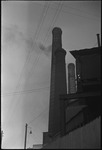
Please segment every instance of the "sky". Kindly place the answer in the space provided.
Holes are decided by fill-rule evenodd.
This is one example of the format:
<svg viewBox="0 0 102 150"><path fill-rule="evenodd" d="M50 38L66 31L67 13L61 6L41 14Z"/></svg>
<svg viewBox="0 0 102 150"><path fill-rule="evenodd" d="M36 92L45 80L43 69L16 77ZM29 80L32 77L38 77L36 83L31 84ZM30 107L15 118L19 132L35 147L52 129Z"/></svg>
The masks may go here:
<svg viewBox="0 0 102 150"><path fill-rule="evenodd" d="M33 144L41 144L43 139L42 140L43 132L48 132L48 120L49 108L50 86L51 63L52 37L52 29L55 27L60 27L62 30L62 47L67 51L66 60L66 73L68 63L75 63L75 60L69 51L74 50L78 50L82 49L87 48L97 47L97 38L96 34L99 33L101 37L101 5L100 1L36 1L1 1L1 45L2 49L1 56L1 117L1 128L3 132L2 148L9 149L20 149L24 148L25 126L26 122L28 124L27 141L27 147L32 147ZM32 134L29 132L32 131Z"/></svg>

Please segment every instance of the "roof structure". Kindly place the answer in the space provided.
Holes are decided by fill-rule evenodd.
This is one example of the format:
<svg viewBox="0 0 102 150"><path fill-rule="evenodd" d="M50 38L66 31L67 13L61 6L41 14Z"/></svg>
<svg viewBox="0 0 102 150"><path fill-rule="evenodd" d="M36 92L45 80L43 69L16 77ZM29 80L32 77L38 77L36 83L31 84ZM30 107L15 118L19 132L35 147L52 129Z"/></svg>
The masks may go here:
<svg viewBox="0 0 102 150"><path fill-rule="evenodd" d="M101 52L101 47L93 47L95 48L88 49L84 49L71 51L69 52L76 58L77 56L90 55L99 53L100 55Z"/></svg>

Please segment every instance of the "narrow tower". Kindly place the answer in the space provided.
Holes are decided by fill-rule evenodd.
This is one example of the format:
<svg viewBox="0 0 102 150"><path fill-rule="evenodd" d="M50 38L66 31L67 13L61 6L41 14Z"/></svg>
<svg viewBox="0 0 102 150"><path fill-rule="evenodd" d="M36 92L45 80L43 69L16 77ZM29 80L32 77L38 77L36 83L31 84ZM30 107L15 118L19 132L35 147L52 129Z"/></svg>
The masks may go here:
<svg viewBox="0 0 102 150"><path fill-rule="evenodd" d="M52 54L51 71L51 75L50 92L50 98L49 115L49 127L48 131L50 136L53 136L57 134L60 130L60 104L59 95L63 94L67 94L66 76L65 57L66 53L67 52L63 49L62 48L62 30L60 28L56 27L55 27L52 32Z"/></svg>
<svg viewBox="0 0 102 150"><path fill-rule="evenodd" d="M75 78L75 65L73 63L69 63L68 66L68 93L70 94L71 93L75 93L76 91Z"/></svg>

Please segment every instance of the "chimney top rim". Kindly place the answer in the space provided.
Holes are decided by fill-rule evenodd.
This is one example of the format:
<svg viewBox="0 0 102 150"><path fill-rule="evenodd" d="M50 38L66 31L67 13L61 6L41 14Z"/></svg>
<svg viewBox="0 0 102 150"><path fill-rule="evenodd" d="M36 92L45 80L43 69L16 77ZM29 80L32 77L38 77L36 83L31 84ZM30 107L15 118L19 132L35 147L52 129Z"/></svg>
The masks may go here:
<svg viewBox="0 0 102 150"><path fill-rule="evenodd" d="M52 31L53 34L55 32L62 33L62 31L60 27L54 27Z"/></svg>
<svg viewBox="0 0 102 150"><path fill-rule="evenodd" d="M75 64L73 63L69 63L68 66L75 66Z"/></svg>

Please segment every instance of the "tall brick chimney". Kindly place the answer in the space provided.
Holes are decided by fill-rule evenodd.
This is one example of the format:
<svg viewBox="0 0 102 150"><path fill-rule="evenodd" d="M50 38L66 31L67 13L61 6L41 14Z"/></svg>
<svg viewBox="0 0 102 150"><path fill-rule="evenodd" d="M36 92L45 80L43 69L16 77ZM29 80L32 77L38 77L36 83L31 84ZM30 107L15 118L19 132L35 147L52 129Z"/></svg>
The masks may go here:
<svg viewBox="0 0 102 150"><path fill-rule="evenodd" d="M50 92L50 98L49 115L49 127L48 131L50 136L53 136L57 134L60 130L60 104L59 95L63 94L67 94L66 76L65 57L66 53L67 52L63 49L62 48L62 30L60 28L56 27L55 27L52 32L52 54L51 71L51 75Z"/></svg>

